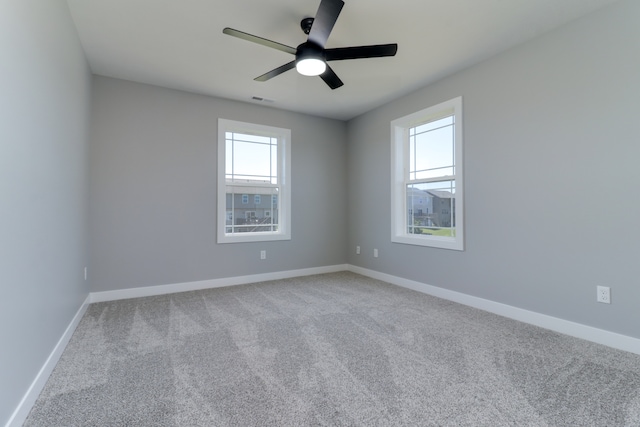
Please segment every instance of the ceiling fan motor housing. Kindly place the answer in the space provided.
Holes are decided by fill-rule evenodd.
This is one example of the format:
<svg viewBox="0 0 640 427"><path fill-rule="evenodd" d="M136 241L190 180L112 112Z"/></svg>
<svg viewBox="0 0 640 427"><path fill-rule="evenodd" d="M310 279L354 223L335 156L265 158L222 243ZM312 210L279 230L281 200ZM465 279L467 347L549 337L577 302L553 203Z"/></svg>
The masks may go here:
<svg viewBox="0 0 640 427"><path fill-rule="evenodd" d="M303 43L297 47L296 58L296 63L304 59L311 59L309 58L318 59L324 61L326 60L325 57L324 49L320 46L312 42L306 41L308 42Z"/></svg>

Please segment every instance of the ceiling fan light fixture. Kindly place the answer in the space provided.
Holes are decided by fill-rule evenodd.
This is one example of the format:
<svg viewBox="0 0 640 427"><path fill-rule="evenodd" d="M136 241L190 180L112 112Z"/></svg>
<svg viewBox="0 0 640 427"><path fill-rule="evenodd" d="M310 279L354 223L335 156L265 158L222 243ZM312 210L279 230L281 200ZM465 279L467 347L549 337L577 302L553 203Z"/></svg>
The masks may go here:
<svg viewBox="0 0 640 427"><path fill-rule="evenodd" d="M295 64L297 71L301 74L307 76L318 76L325 72L327 68L325 60L324 51L322 47L312 42L307 42L302 44L297 48Z"/></svg>
<svg viewBox="0 0 640 427"><path fill-rule="evenodd" d="M301 74L307 76L317 76L325 72L326 68L326 63L321 59L310 57L308 58L304 58L296 61L296 70Z"/></svg>

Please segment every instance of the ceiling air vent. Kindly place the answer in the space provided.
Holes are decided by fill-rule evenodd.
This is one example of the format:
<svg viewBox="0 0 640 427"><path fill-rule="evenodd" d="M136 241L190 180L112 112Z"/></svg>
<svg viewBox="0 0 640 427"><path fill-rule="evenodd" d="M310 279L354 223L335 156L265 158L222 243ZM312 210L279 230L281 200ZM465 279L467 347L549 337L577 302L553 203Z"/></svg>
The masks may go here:
<svg viewBox="0 0 640 427"><path fill-rule="evenodd" d="M253 95L252 100L260 102L264 102L271 103L276 102L273 100L261 97L255 96L254 97Z"/></svg>

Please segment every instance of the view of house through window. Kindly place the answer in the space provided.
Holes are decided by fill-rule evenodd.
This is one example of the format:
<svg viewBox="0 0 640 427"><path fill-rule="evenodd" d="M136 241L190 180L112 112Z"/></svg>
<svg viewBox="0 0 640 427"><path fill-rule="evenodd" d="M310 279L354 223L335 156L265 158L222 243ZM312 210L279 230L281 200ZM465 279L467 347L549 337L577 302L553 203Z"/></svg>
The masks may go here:
<svg viewBox="0 0 640 427"><path fill-rule="evenodd" d="M277 203L278 183L278 137L255 135L226 131L225 136L225 153L226 209L228 213L224 232L228 234L251 232L272 232L278 230L278 207ZM266 203L262 202L264 194Z"/></svg>
<svg viewBox="0 0 640 427"><path fill-rule="evenodd" d="M288 199L288 193L283 200L282 195L288 192L285 170L288 166L289 130L219 119L219 169L219 184L218 188L219 218L224 218L224 225L219 222L218 239L220 243L243 241L253 241L283 239L288 238L288 215L282 210L289 205L282 201ZM220 209L224 210L220 217Z"/></svg>
<svg viewBox="0 0 640 427"><path fill-rule="evenodd" d="M395 242L463 250L462 215L462 138L461 133L462 105L461 98L457 98L393 121L392 128L392 240Z"/></svg>
<svg viewBox="0 0 640 427"><path fill-rule="evenodd" d="M451 115L441 119L409 128L409 179L406 185L407 207L407 233L446 236L455 236L455 182L453 178L455 170L455 116Z"/></svg>

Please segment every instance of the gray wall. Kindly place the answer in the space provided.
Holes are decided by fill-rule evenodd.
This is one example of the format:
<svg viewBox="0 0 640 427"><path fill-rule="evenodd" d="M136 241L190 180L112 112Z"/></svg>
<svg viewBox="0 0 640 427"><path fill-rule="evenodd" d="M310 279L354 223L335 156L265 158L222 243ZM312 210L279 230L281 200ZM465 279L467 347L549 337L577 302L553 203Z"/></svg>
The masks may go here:
<svg viewBox="0 0 640 427"><path fill-rule="evenodd" d="M83 278L86 255L87 148L90 99L90 76L65 0L3 0L0 4L0 237L0 381L0 426L6 423L88 294L88 290Z"/></svg>
<svg viewBox="0 0 640 427"><path fill-rule="evenodd" d="M99 291L177 283L340 264L346 261L346 126L344 122L313 117L250 104L220 99L103 77L94 76L90 170L90 280L92 291ZM218 117L292 129L292 241L216 245L216 179L217 121ZM260 249L267 249L267 260L260 260Z"/></svg>
<svg viewBox="0 0 640 427"><path fill-rule="evenodd" d="M640 338L640 263L638 259L640 252L640 166L640 54L640 1L625 1L597 12L561 29L377 109L351 121L348 126L349 238L348 263L366 268ZM390 162L390 120L458 96L463 96L465 151L465 180L466 250L461 252L390 243ZM612 305L596 304L596 285L612 286ZM373 247L380 249L380 258L372 258ZM362 245L362 255L355 255L355 245Z"/></svg>
<svg viewBox="0 0 640 427"><path fill-rule="evenodd" d="M637 310L639 298L640 200L638 196L640 145L639 94L640 3L633 0L617 3L550 34L345 123L108 78L90 76L64 0L11 0L0 3L0 94L0 284L3 294L0 304L0 424L6 422L87 295L83 272L90 252L89 279L94 292L340 264L344 262L640 338ZM390 164L389 121L461 94L464 98L466 213L466 251L458 252L390 243ZM292 241L217 245L215 235L216 130L218 117L290 128L293 136ZM595 286L601 284L612 286L612 305L595 304ZM267 260L259 261L259 250L267 249ZM86 144L91 119L91 150ZM380 249L380 258L372 258L373 247ZM362 255L355 255L355 245L362 245Z"/></svg>

